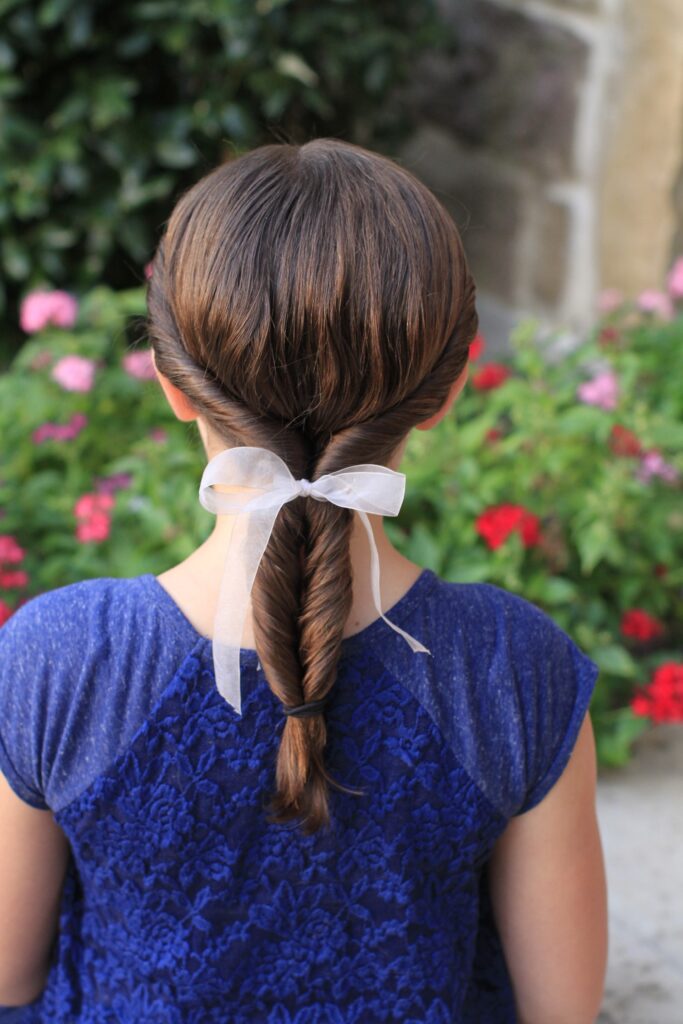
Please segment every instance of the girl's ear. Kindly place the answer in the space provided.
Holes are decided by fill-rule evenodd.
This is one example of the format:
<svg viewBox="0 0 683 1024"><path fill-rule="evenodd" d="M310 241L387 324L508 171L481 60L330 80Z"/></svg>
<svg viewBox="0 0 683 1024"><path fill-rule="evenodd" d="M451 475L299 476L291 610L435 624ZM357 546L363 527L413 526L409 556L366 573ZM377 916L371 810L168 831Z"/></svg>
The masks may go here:
<svg viewBox="0 0 683 1024"><path fill-rule="evenodd" d="M192 421L197 419L199 414L195 410L185 395L166 378L157 368L153 349L152 347L151 351L154 368L160 385L173 412L180 421Z"/></svg>
<svg viewBox="0 0 683 1024"><path fill-rule="evenodd" d="M469 361L468 361L460 376L454 381L447 397L441 409L426 420L421 423L415 425L415 429L422 430L426 430L430 429L440 422L449 411L467 381L469 369Z"/></svg>

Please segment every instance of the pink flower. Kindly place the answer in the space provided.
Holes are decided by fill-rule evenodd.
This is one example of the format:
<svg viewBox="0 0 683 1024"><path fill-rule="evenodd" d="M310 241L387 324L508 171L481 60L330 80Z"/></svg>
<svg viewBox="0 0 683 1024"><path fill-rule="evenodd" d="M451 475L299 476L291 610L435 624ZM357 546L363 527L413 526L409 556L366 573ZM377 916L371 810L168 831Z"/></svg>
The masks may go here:
<svg viewBox="0 0 683 1024"><path fill-rule="evenodd" d="M76 530L76 538L82 543L105 540L109 536L111 521L109 515L105 512L96 512L88 520L78 524Z"/></svg>
<svg viewBox="0 0 683 1024"><path fill-rule="evenodd" d="M26 553L20 546L12 535L0 535L0 565L11 564L16 564L22 561Z"/></svg>
<svg viewBox="0 0 683 1024"><path fill-rule="evenodd" d="M12 615L16 611L3 601L0 599L0 627L6 623Z"/></svg>
<svg viewBox="0 0 683 1024"><path fill-rule="evenodd" d="M103 540L109 536L111 523L109 511L115 504L115 499L111 494L90 492L81 496L74 505L73 510L74 514L79 521L75 531L77 539L82 543Z"/></svg>
<svg viewBox="0 0 683 1024"><path fill-rule="evenodd" d="M101 513L106 512L114 506L115 500L112 495L90 492L81 496L74 505L73 510L75 516L79 519L86 519L90 517Z"/></svg>
<svg viewBox="0 0 683 1024"><path fill-rule="evenodd" d="M88 420L86 415L82 413L74 413L71 417L69 422L73 430L81 431L87 424Z"/></svg>
<svg viewBox="0 0 683 1024"><path fill-rule="evenodd" d="M683 299L683 256L680 256L675 262L668 276L667 283L670 296L674 299Z"/></svg>
<svg viewBox="0 0 683 1024"><path fill-rule="evenodd" d="M45 439L68 440L73 439L80 433L87 423L87 416L80 413L74 413L71 418L68 424L62 425L49 422L42 424L32 432L32 439L35 444L42 443Z"/></svg>
<svg viewBox="0 0 683 1024"><path fill-rule="evenodd" d="M620 290L613 288L602 290L598 298L598 311L603 314L609 314L622 305L624 301L624 296Z"/></svg>
<svg viewBox="0 0 683 1024"><path fill-rule="evenodd" d="M672 483L677 481L679 477L678 471L675 467L664 460L660 452L656 449L652 449L645 453L641 461L640 467L636 473L637 478L644 483L648 483L654 477L658 477Z"/></svg>
<svg viewBox="0 0 683 1024"><path fill-rule="evenodd" d="M167 439L167 433L164 429L160 428L154 428L149 432L148 436L156 442L161 443L165 442Z"/></svg>
<svg viewBox="0 0 683 1024"><path fill-rule="evenodd" d="M73 295L61 290L36 290L25 296L21 304L20 313L20 326L27 333L33 333L41 330L50 324L66 328L72 327L77 320L78 304Z"/></svg>
<svg viewBox="0 0 683 1024"><path fill-rule="evenodd" d="M592 379L581 384L577 391L577 395L583 403L597 406L607 411L616 408L618 397L618 382L615 374L611 371L604 371Z"/></svg>
<svg viewBox="0 0 683 1024"><path fill-rule="evenodd" d="M643 312L654 314L659 316L663 319L672 319L674 312L673 305L670 296L664 292L653 289L649 289L644 291L638 296L637 303L638 308Z"/></svg>
<svg viewBox="0 0 683 1024"><path fill-rule="evenodd" d="M54 437L54 426L52 423L46 422L34 430L32 434L32 440L34 444L39 444L46 440Z"/></svg>
<svg viewBox="0 0 683 1024"><path fill-rule="evenodd" d="M118 489L122 489L128 487L132 478L132 474L128 473L122 473L101 477L96 484L98 494L114 494Z"/></svg>
<svg viewBox="0 0 683 1024"><path fill-rule="evenodd" d="M76 355L67 355L58 360L51 372L51 376L64 390L83 392L88 392L92 389L96 367L96 361Z"/></svg>
<svg viewBox="0 0 683 1024"><path fill-rule="evenodd" d="M124 369L129 375L138 379L147 380L156 380L156 375L151 356L151 349L130 352L124 356L122 361Z"/></svg>

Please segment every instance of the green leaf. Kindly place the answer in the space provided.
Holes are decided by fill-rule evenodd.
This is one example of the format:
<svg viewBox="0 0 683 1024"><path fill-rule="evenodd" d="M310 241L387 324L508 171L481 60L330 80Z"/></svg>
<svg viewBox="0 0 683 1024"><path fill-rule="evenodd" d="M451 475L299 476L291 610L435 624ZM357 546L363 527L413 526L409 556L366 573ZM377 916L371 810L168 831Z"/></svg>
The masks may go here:
<svg viewBox="0 0 683 1024"><path fill-rule="evenodd" d="M470 560L456 556L448 565L443 577L450 581L462 583L481 582L489 580L494 576L494 568L492 562L486 559Z"/></svg>
<svg viewBox="0 0 683 1024"><path fill-rule="evenodd" d="M16 62L16 55L6 40L0 39L0 71L8 71L13 68Z"/></svg>
<svg viewBox="0 0 683 1024"><path fill-rule="evenodd" d="M576 538L576 542L580 556L582 573L587 576L605 556L610 547L611 541L611 532L608 524L601 520L597 520L581 530Z"/></svg>
<svg viewBox="0 0 683 1024"><path fill-rule="evenodd" d="M303 84L312 87L317 85L319 81L319 75L297 54L293 52L283 52L278 55L275 61L274 65L277 71L286 76L297 80Z"/></svg>
<svg viewBox="0 0 683 1024"><path fill-rule="evenodd" d="M409 535L405 549L411 553L407 556L417 563L438 572L442 562L442 551L437 536L422 523L417 523Z"/></svg>
<svg viewBox="0 0 683 1024"><path fill-rule="evenodd" d="M633 679L638 676L638 667L626 649L619 645L614 644L595 648L589 654L602 670L611 675L623 678Z"/></svg>
<svg viewBox="0 0 683 1024"><path fill-rule="evenodd" d="M39 7L37 14L37 22L43 28L50 28L59 23L72 6L74 0L45 0Z"/></svg>
<svg viewBox="0 0 683 1024"><path fill-rule="evenodd" d="M575 583L568 579L561 577L552 576L544 578L537 586L538 599L544 603L552 606L556 605L560 606L569 604L577 599L577 587Z"/></svg>
<svg viewBox="0 0 683 1024"><path fill-rule="evenodd" d="M95 81L91 95L91 107L90 118L92 126L96 131L100 131L127 117L132 111L131 97L138 93L139 83L132 78L110 77Z"/></svg>
<svg viewBox="0 0 683 1024"><path fill-rule="evenodd" d="M595 730L597 757L601 765L617 767L625 765L630 759L633 742L652 726L646 717L634 715L630 708L626 707L613 711L601 713L596 712L591 715Z"/></svg>
<svg viewBox="0 0 683 1024"><path fill-rule="evenodd" d="M59 249L64 249L73 245L76 241L77 235L74 230L56 224L52 226L48 225L42 232L41 236L44 244L49 247Z"/></svg>
<svg viewBox="0 0 683 1024"><path fill-rule="evenodd" d="M174 168L190 167L197 162L199 155L195 147L186 141L169 138L159 140L155 149L156 155L160 163L164 166Z"/></svg>
<svg viewBox="0 0 683 1024"><path fill-rule="evenodd" d="M16 280L22 280L29 276L30 270L30 264L29 255L25 247L21 246L19 242L11 237L6 237L0 242L2 253L2 264L8 276Z"/></svg>

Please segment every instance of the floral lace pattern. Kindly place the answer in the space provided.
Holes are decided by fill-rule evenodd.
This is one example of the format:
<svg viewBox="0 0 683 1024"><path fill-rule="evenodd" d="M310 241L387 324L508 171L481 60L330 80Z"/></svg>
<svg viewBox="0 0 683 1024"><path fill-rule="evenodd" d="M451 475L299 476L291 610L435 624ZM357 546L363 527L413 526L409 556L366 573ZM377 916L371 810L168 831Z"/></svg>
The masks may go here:
<svg viewBox="0 0 683 1024"><path fill-rule="evenodd" d="M44 1024L211 1024L344 1024L397 1021L407 1024L513 1024L516 1020L507 973L486 896L486 861L506 822L455 759L429 715L369 649L342 663L328 711L326 763L335 780L366 792L363 797L330 790L332 829L305 837L298 827L268 824L264 807L273 790L275 758L284 721L274 696L254 663L243 664L244 702L240 719L217 693L206 645L196 644L122 755L55 818L70 840L73 853L63 891L59 933L46 989L17 1019Z"/></svg>

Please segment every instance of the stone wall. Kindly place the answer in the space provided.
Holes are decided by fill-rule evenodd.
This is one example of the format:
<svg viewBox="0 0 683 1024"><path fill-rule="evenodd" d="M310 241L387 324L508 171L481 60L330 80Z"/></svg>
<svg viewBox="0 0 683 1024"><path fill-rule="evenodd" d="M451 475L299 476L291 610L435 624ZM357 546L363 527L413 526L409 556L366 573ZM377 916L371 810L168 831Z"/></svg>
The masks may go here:
<svg viewBox="0 0 683 1024"><path fill-rule="evenodd" d="M403 163L434 188L458 222L479 287L482 324L501 345L511 324L527 312L580 329L593 319L597 294L602 288L617 287L629 294L660 285L674 256L683 250L683 0L440 0L460 42L455 58L431 57L417 68L410 96L421 126L399 155Z"/></svg>

